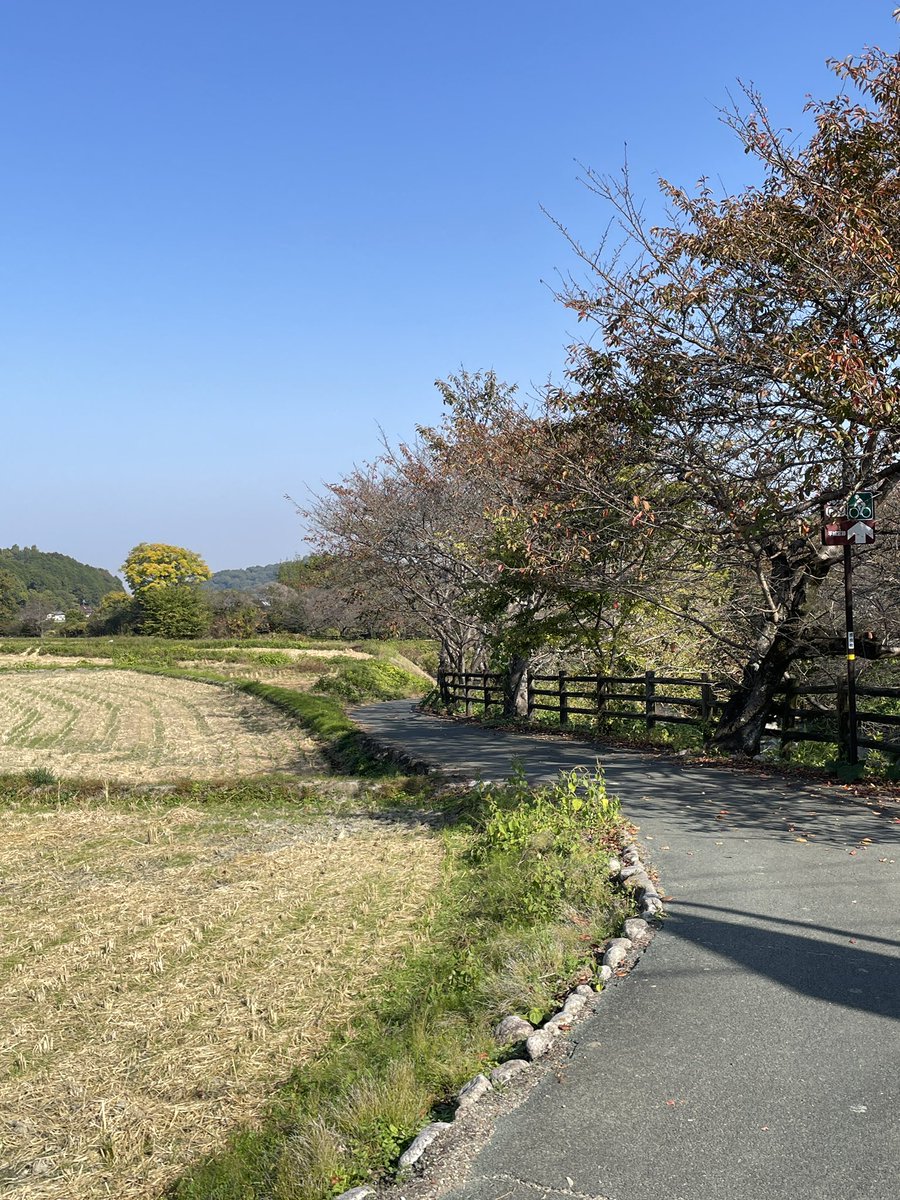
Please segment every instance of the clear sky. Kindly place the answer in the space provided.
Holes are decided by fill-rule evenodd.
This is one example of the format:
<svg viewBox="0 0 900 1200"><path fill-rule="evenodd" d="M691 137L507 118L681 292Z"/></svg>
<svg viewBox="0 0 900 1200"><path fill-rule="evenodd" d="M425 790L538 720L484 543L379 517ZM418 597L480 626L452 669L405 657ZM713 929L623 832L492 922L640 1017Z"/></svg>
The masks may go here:
<svg viewBox="0 0 900 1200"><path fill-rule="evenodd" d="M551 297L554 278L575 266L564 240L540 210L542 205L588 244L598 241L607 218L578 181L578 162L611 173L628 157L635 188L652 197L658 174L688 184L705 174L732 192L745 184L750 165L716 117L741 78L761 88L776 122L803 131L803 98L837 90L824 64L872 43L897 47L891 0L681 0L484 0L312 3L278 0L0 0L0 391L3 399L0 546L37 544L116 571L135 542L161 540L191 547L217 569L274 561L305 552L302 525L283 496L303 497L378 452L379 425L394 439L440 417L434 378L488 367L527 390L562 370L574 322Z"/></svg>

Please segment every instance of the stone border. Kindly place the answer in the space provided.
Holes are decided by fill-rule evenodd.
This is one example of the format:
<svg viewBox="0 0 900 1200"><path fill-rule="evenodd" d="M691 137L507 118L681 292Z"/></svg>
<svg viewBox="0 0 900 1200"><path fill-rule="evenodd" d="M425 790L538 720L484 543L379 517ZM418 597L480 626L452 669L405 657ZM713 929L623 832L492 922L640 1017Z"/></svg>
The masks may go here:
<svg viewBox="0 0 900 1200"><path fill-rule="evenodd" d="M625 919L623 936L611 939L605 946L594 985L580 984L569 993L560 1009L537 1028L516 1013L503 1018L492 1032L499 1046L524 1042L527 1057L509 1059L495 1067L488 1076L480 1073L464 1084L457 1094L453 1121L498 1087L503 1086L548 1053L559 1035L569 1031L574 1023L585 1015L588 999L603 990L617 968L627 961L632 949L648 945L652 931L648 921L663 914L663 902L632 837L625 842L619 857L609 858L608 870L621 886L634 894L642 916ZM442 1134L453 1126L452 1120L431 1122L422 1129L398 1161L398 1175L408 1172ZM364 1200L377 1194L374 1185L360 1185L343 1193L335 1200Z"/></svg>

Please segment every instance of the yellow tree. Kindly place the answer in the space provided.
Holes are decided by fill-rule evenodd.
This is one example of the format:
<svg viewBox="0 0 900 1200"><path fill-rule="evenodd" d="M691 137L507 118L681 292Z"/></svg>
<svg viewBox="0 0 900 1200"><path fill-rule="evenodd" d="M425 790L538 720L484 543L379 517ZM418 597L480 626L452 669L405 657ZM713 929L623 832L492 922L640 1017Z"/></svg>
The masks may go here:
<svg viewBox="0 0 900 1200"><path fill-rule="evenodd" d="M138 596L154 589L196 584L209 579L211 575L210 569L200 556L186 548L160 543L140 543L132 549L121 569L133 593Z"/></svg>
<svg viewBox="0 0 900 1200"><path fill-rule="evenodd" d="M204 597L197 585L210 578L211 572L206 563L194 552L181 547L157 543L141 543L133 548L122 567L122 571L134 595L137 606L140 632L147 635L174 638L192 638L202 635L209 623L209 610Z"/></svg>

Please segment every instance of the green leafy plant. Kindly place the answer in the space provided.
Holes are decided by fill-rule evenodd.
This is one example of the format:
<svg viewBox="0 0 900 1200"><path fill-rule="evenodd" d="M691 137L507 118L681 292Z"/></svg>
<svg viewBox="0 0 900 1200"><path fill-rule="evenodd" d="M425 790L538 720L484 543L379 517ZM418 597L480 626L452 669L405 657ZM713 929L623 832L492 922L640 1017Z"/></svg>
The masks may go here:
<svg viewBox="0 0 900 1200"><path fill-rule="evenodd" d="M337 668L329 670L316 681L315 690L339 697L351 703L359 703L369 700L389 700L421 695L427 686L427 681L396 665L380 660L357 660L343 663Z"/></svg>
<svg viewBox="0 0 900 1200"><path fill-rule="evenodd" d="M56 777L52 771L44 767L35 767L24 772L24 776L28 783L34 787L42 787L51 785L57 782Z"/></svg>

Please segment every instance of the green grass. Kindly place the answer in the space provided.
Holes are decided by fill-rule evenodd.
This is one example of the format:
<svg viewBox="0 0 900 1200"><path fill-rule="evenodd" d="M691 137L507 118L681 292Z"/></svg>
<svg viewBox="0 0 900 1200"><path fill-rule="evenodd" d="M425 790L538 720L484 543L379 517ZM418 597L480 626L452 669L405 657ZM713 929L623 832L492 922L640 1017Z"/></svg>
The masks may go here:
<svg viewBox="0 0 900 1200"><path fill-rule="evenodd" d="M331 665L316 681L314 690L336 696L349 703L362 703L373 700L388 700L421 696L428 686L427 681L397 665L383 660L350 660Z"/></svg>
<svg viewBox="0 0 900 1200"><path fill-rule="evenodd" d="M227 1150L187 1173L169 1193L174 1200L321 1200L391 1169L401 1151L430 1117L446 1114L453 1095L466 1079L510 1055L515 1048L497 1048L490 1031L500 1017L516 1009L539 1021L552 1010L570 985L594 974L597 946L618 929L628 912L625 901L613 894L604 865L617 839L620 819L616 802L607 797L600 779L574 776L533 792L520 775L506 786L455 798L444 835L448 850L438 903L431 908L425 944L404 963L392 964L373 994L373 1004L318 1060L296 1072L274 1101L263 1128L236 1133Z"/></svg>
<svg viewBox="0 0 900 1200"><path fill-rule="evenodd" d="M289 665L293 660L283 651L325 649L329 650L354 649L383 660L402 655L432 673L436 670L437 654L435 644L427 639L377 641L312 639L293 635L268 635L263 637L183 640L132 636L98 637L77 637L49 636L42 638L7 638L0 640L0 654L30 655L36 657L110 658L119 665L138 663L161 664L201 658L229 662L263 663L267 665ZM250 650L264 650L264 654L249 654Z"/></svg>
<svg viewBox="0 0 900 1200"><path fill-rule="evenodd" d="M396 776L405 772L396 758L381 750L350 720L339 701L330 696L307 693L253 681L245 681L232 684L238 689L263 699L294 718L320 742L322 752L332 769L338 773L363 776Z"/></svg>

